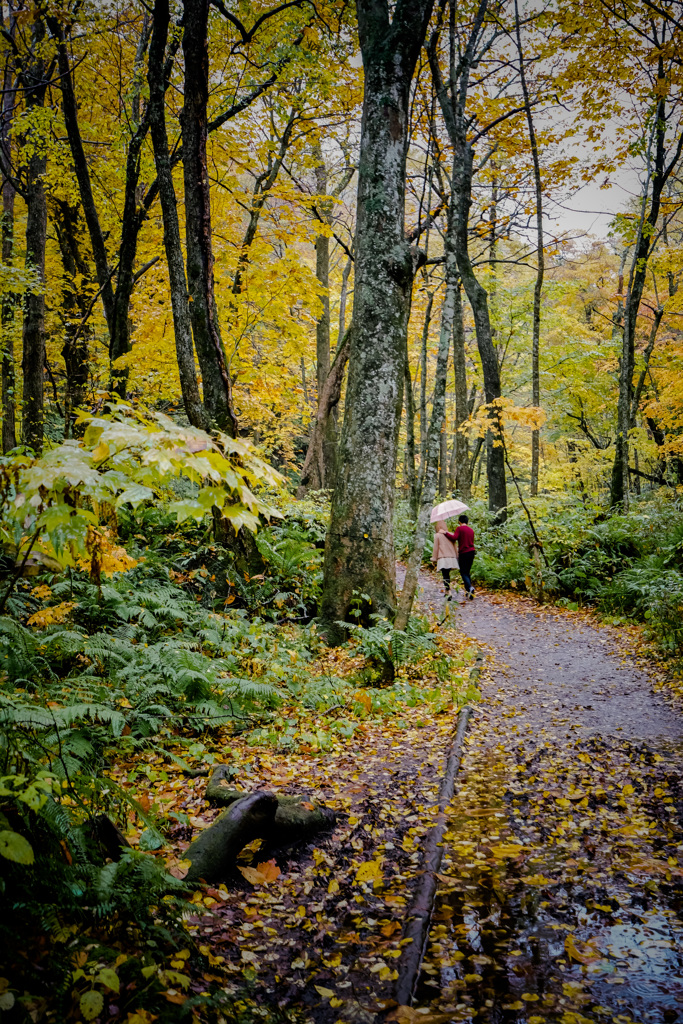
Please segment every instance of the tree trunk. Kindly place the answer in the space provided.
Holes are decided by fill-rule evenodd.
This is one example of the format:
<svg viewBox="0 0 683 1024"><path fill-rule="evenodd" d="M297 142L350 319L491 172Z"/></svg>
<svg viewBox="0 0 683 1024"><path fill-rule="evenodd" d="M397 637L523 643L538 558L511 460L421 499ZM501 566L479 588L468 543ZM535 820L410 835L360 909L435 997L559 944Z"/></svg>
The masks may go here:
<svg viewBox="0 0 683 1024"><path fill-rule="evenodd" d="M187 261L187 275L190 294L193 335L202 375L204 406L209 417L222 430L234 437L237 433L237 423L232 400L232 388L226 356L221 336L214 290L212 237L207 149L208 122L207 115L209 62L207 41L209 0L185 0L183 46L185 68L184 99L180 120L182 129Z"/></svg>
<svg viewBox="0 0 683 1024"><path fill-rule="evenodd" d="M346 618L355 591L368 595L373 612L392 617L395 603L395 557L393 519L398 433L400 424L409 314L417 256L406 241L404 227L407 148L411 83L434 0L407 0L395 6L391 22L388 0L359 0L356 5L365 78L358 181L353 324L344 422L339 451L339 466L326 547L321 616L331 635L339 639L342 634L335 622Z"/></svg>
<svg viewBox="0 0 683 1024"><path fill-rule="evenodd" d="M612 506L628 507L628 460L629 454L628 437L632 424L633 377L635 366L635 339L638 313L647 275L649 258L657 237L656 228L660 210L662 193L667 179L676 165L676 158L672 159L667 168L665 147L667 126L665 97L666 93L663 59L660 52L658 64L658 82L662 86L657 103L653 127L654 158L652 176L646 183L641 208L641 219L632 259L624 309L617 420L617 435L615 441L615 456L612 472L610 502ZM651 182L650 210L645 215Z"/></svg>
<svg viewBox="0 0 683 1024"><path fill-rule="evenodd" d="M322 473L323 447L326 427L331 411L338 405L346 366L349 356L352 328L351 324L338 350L319 399L316 415L311 426L311 435L307 452L301 474L297 497L303 498L307 491L314 488L312 481L320 480Z"/></svg>
<svg viewBox="0 0 683 1024"><path fill-rule="evenodd" d="M177 360L184 407L189 420L193 426L205 429L209 424L200 396L193 351L192 328L176 198L168 142L165 113L165 98L166 84L164 77L166 45L170 20L169 0L156 0L148 69L150 131L154 153L164 230L164 244L168 268Z"/></svg>
<svg viewBox="0 0 683 1024"><path fill-rule="evenodd" d="M340 293L339 322L337 344L337 349L341 344L346 331L345 324L346 312L348 293L348 282L353 263L353 259L349 257L342 273L342 281Z"/></svg>
<svg viewBox="0 0 683 1024"><path fill-rule="evenodd" d="M336 457L336 404L330 409L319 428L317 416L312 428L310 447L315 437L316 449L319 443L319 429L323 431L321 451L311 451L312 459L305 458L306 475L302 472L298 493L302 497L307 491L333 487ZM320 411L325 384L330 372L330 353L329 248L329 237L321 233L316 239L316 276L321 287L322 310L316 326L316 367L318 406ZM313 156L317 162L315 167L316 189L319 196L327 196L328 178L320 143L316 140L313 146ZM316 204L319 218L325 225L331 222L330 204L323 199ZM344 314L340 312L340 323Z"/></svg>
<svg viewBox="0 0 683 1024"><path fill-rule="evenodd" d="M404 402L406 413L406 483L408 487L411 512L413 517L417 517L418 507L417 478L415 452L415 415L412 380L408 358L406 353L404 387Z"/></svg>
<svg viewBox="0 0 683 1024"><path fill-rule="evenodd" d="M471 497L471 470L469 454L469 445L467 435L463 432L462 427L469 417L469 408L467 384L465 341L461 288L458 281L454 296L453 342L454 384L456 409L455 414L455 438L454 442L455 462L455 486L460 497L466 501Z"/></svg>
<svg viewBox="0 0 683 1024"><path fill-rule="evenodd" d="M78 112L69 55L60 24L54 19L47 19L52 33L58 39L57 56L64 120L85 219L88 228L98 284L100 291L105 316L111 336L111 332L114 315L114 294L105 242L93 194L89 170L78 122Z"/></svg>
<svg viewBox="0 0 683 1024"><path fill-rule="evenodd" d="M445 416L445 397L448 361L455 307L455 293L457 289L457 276L455 255L446 251L446 289L442 314L440 337L435 376L433 405L428 432L426 468L413 546L409 559L403 588L400 594L395 624L396 628L404 631L408 622L417 586L419 568L421 563L431 510L434 504L439 474L439 461Z"/></svg>
<svg viewBox="0 0 683 1024"><path fill-rule="evenodd" d="M458 268L473 314L484 382L484 389L490 424L490 442L487 447L488 504L498 523L506 519L507 496L503 442L503 428L499 401L501 394L499 361L493 340L487 293L477 278L469 254L469 220L472 201L472 183L474 171L474 147L468 136L469 120L466 109L470 75L478 40L488 9L487 0L482 0L470 28L470 36L457 71L457 80L443 81L437 50L440 29L433 33L428 46L429 61L437 95L453 152L452 190L455 198L454 234ZM449 27L451 55L456 52L455 27L455 8L452 1Z"/></svg>
<svg viewBox="0 0 683 1024"><path fill-rule="evenodd" d="M317 382L319 397L330 370L330 308L329 287L330 241L327 235L321 234L316 237L316 276L323 290L321 315L317 322L316 333ZM333 488L336 456L336 405L328 416L323 443L323 474L322 487ZM316 189L319 196L326 196L328 189L328 175L319 141L317 139L313 148L313 155L317 162L315 167ZM319 214L326 225L331 224L331 210L330 203L319 199L318 204Z"/></svg>
<svg viewBox="0 0 683 1024"><path fill-rule="evenodd" d="M12 162L11 155L11 127L16 91L13 87L14 75L11 59L6 55L3 82L2 121L0 128L0 162L3 175L2 192L2 263L8 267L12 261L14 242L14 214L15 190L10 178ZM14 347L13 331L16 296L9 293L3 295L0 310L0 322L2 333L2 347L1 351L2 367L1 373L2 409L2 450L5 454L16 446L16 418ZM9 34L14 39L15 23L10 14Z"/></svg>
<svg viewBox="0 0 683 1024"><path fill-rule="evenodd" d="M69 55L62 26L56 17L48 17L47 21L52 34L57 41L57 58L65 124L84 214L89 234L98 283L109 334L109 354L111 367L111 388L125 398L128 376L127 368L112 365L121 357L131 351L130 324L130 302L135 281L134 267L140 229L146 215L147 207L139 208L138 191L141 152L150 123L146 118L139 122L139 91L133 95L132 112L136 128L128 148L120 241L116 268L117 282L115 291L112 283L113 271L110 267L105 241L93 193L89 169L78 122L78 110ZM148 24L145 20L136 55L136 64L142 63L148 39Z"/></svg>
<svg viewBox="0 0 683 1024"><path fill-rule="evenodd" d="M43 181L47 166L47 158L39 142L33 149L30 130L23 140L23 145L31 145L32 152L28 160L26 198L27 213L26 228L26 267L36 275L36 287L29 291L25 298L22 343L23 407L22 442L37 452L42 451L44 426L45 308L44 286L45 282L45 257L47 226L47 207ZM22 71L22 81L27 109L31 114L43 107L47 85L44 59L34 54L40 51L46 33L42 20L37 19L33 28L33 56Z"/></svg>
<svg viewBox="0 0 683 1024"><path fill-rule="evenodd" d="M448 439L446 419L445 414L440 437L439 474L439 482L438 491L441 501L446 499L448 487Z"/></svg>
<svg viewBox="0 0 683 1024"><path fill-rule="evenodd" d="M485 395L491 426L489 432L491 442L487 449L488 505L491 512L495 513L496 521L501 522L506 520L507 497L504 454L502 443L502 425L498 401L501 396L501 390L498 357L493 341L488 305L487 293L478 280L473 269L468 250L469 218L473 164L473 150L463 137L460 148L455 153L453 168L453 185L457 200L455 240L458 268L473 314L478 347L481 360Z"/></svg>
<svg viewBox="0 0 683 1024"><path fill-rule="evenodd" d="M415 515L417 511L425 473L427 448L427 372L428 362L427 358L429 331L433 309L434 293L429 293L421 338L420 361L420 463L416 489L416 502Z"/></svg>
<svg viewBox="0 0 683 1024"><path fill-rule="evenodd" d="M540 370L539 366L540 344L541 305L544 271L543 196L539 154L525 71L518 6L515 0L515 10L517 45L519 57L520 77L533 163L536 207L537 239L537 270L534 289L532 332L532 404L536 407L540 407ZM531 432L531 469L530 490L531 496L536 496L538 492L540 453L540 431L536 429Z"/></svg>
<svg viewBox="0 0 683 1024"><path fill-rule="evenodd" d="M62 351L66 373L66 385L64 401L65 437L75 436L74 411L84 406L89 372L89 351L88 344L89 332L85 321L89 305L84 288L91 282L90 269L80 250L78 239L78 209L65 201L57 201L53 207L53 222L55 227L65 275L62 293L62 316L64 341ZM80 278L80 285L75 284Z"/></svg>

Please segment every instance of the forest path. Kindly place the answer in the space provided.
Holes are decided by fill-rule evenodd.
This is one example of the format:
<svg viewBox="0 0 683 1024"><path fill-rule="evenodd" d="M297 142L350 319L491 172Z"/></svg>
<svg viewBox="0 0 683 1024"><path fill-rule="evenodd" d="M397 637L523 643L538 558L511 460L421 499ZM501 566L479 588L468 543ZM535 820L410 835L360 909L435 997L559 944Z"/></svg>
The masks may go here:
<svg viewBox="0 0 683 1024"><path fill-rule="evenodd" d="M600 628L552 606L539 606L530 599L494 594L478 594L474 601L464 601L464 593L454 588L455 598L450 604L449 619L468 636L490 648L494 657L494 682L514 688L516 719L512 727L522 734L542 728L556 739L600 735L649 743L661 753L683 754L683 718L652 690L652 682L646 673L619 649L614 628ZM444 605L443 587L435 575L424 571L419 579L421 606L442 617Z"/></svg>
<svg viewBox="0 0 683 1024"><path fill-rule="evenodd" d="M683 719L654 691L648 674L619 648L617 631L522 598L488 594L466 603L450 602L449 618L494 655L482 683L483 699L474 716L450 814L449 833L428 950L416 997L422 1020L577 1024L607 1020L672 1024L683 1019L683 731ZM445 607L439 580L427 571L421 577L420 605L442 617Z"/></svg>

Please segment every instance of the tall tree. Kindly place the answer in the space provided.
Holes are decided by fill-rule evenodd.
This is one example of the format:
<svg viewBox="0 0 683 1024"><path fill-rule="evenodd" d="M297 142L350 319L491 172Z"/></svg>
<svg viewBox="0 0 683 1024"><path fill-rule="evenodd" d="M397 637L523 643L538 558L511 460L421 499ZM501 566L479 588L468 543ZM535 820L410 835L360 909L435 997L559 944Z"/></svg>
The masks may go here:
<svg viewBox="0 0 683 1024"><path fill-rule="evenodd" d="M79 209L65 200L59 199L51 203L51 220L56 232L64 271L61 308L60 312L63 330L62 354L66 372L66 383L64 401L65 437L75 436L75 412L84 406L89 373L89 341L92 333L88 323L88 295L91 282L91 265L82 250L79 237Z"/></svg>
<svg viewBox="0 0 683 1024"><path fill-rule="evenodd" d="M16 190L13 179L12 162L11 129L16 93L14 64L12 51L8 49L3 70L3 89L0 130L0 171L2 175L2 217L1 248L3 265L9 266L12 259L14 247L14 211ZM2 450L5 454L16 446L16 425L15 376L13 328L16 299L10 292L2 295L0 310L1 350L2 440ZM1 24L13 42L15 38L16 21L10 4L8 15L8 24L5 24L4 3L0 7Z"/></svg>
<svg viewBox="0 0 683 1024"><path fill-rule="evenodd" d="M444 447L445 401L448 361L456 304L456 294L459 288L456 257L453 246L448 244L453 235L447 228L445 256L446 278L445 292L441 318L440 335L435 374L432 410L427 435L425 471L412 549L408 562L404 585L399 597L395 624L398 629L406 629L417 587L419 570L430 520L430 513L435 501L437 489L440 484L440 470L445 462ZM448 216L451 220L455 214L452 201Z"/></svg>
<svg viewBox="0 0 683 1024"><path fill-rule="evenodd" d="M47 228L47 207L44 178L47 168L47 149L41 128L40 119L50 75L43 53L43 44L46 36L45 23L37 11L31 28L31 50L21 60L19 76L27 111L27 127L22 137L22 146L28 154L26 161L26 267L35 277L25 297L22 340L23 411L22 420L22 442L37 451L42 451L44 424L45 319L45 259Z"/></svg>
<svg viewBox="0 0 683 1024"><path fill-rule="evenodd" d="M234 437L237 433L237 422L233 405L231 380L221 334L215 297L209 174L207 163L208 116L207 109L209 88L208 21L210 0L184 0L184 18L183 49L185 73L183 106L181 116L184 181L187 269L194 339L202 375L204 405L210 419L222 430Z"/></svg>
<svg viewBox="0 0 683 1024"><path fill-rule="evenodd" d="M537 268L534 289L532 324L532 404L536 407L540 407L540 345L541 303L545 268L543 218L543 192L539 152L526 74L518 4L518 0L515 0L515 25L521 84L531 152L532 156L536 211L537 245ZM535 496L538 492L540 453L540 432L538 428L532 428L530 493Z"/></svg>
<svg viewBox="0 0 683 1024"><path fill-rule="evenodd" d="M339 466L326 545L321 615L331 634L341 635L332 624L346 618L355 590L368 595L374 612L393 616L395 605L395 556L393 518L398 434L400 422L408 321L417 256L405 238L406 163L411 82L433 6L433 0L397 0L391 18L389 0L357 0L357 16L365 76L358 184L353 321L344 421L339 449Z"/></svg>
<svg viewBox="0 0 683 1024"><path fill-rule="evenodd" d="M193 425L202 428L208 427L208 419L201 400L194 359L192 325L180 231L165 115L165 95L172 57L167 62L166 51L170 19L169 0L155 0L152 36L150 43L148 69L150 133L153 145L164 231L164 244L168 268L177 360L184 405L188 418Z"/></svg>
<svg viewBox="0 0 683 1024"><path fill-rule="evenodd" d="M452 187L458 201L452 227L458 270L472 310L484 381L484 390L489 413L491 441L487 463L489 508L500 522L505 519L507 503L506 477L499 403L501 396L500 369L493 338L487 293L477 277L469 251L470 213L475 166L474 162L476 141L486 134L487 127L471 132L472 121L467 107L471 73L500 30L487 26L488 0L481 0L470 24L463 26L464 44L459 52L456 34L456 0L441 0L438 26L430 37L428 49L431 70L440 106L453 154ZM449 57L447 78L442 74L439 53L443 18L447 1L450 16L447 49Z"/></svg>
<svg viewBox="0 0 683 1024"><path fill-rule="evenodd" d="M461 286L458 280L454 296L453 342L454 386L455 397L454 482L460 497L466 500L470 498L471 482L471 471L468 439L462 428L470 413L468 397L465 342Z"/></svg>
<svg viewBox="0 0 683 1024"><path fill-rule="evenodd" d="M133 83L131 111L132 134L127 148L124 195L117 263L111 268L107 250L105 232L102 227L93 189L90 170L81 134L72 65L67 43L71 25L65 26L57 16L49 16L47 22L57 47L57 58L64 120L84 214L89 233L96 273L109 334L109 356L112 364L131 350L129 307L136 278L134 270L139 233L148 211L157 194L156 186L149 190L140 203L138 190L141 164L141 152L149 127L149 118L140 115L140 85L136 78ZM149 20L145 15L140 33L135 62L137 69L141 68L149 39ZM127 371L115 367L112 371L112 386L122 397L126 393ZM116 272L116 287L111 283Z"/></svg>
<svg viewBox="0 0 683 1024"><path fill-rule="evenodd" d="M659 25L653 20L640 18L635 13L639 35L646 38L651 55L656 55L656 76L654 81L652 111L649 119L649 137L644 139L646 159L645 178L624 303L615 453L612 471L610 499L612 506L628 507L629 491L629 432L633 426L633 383L638 315L647 277L650 259L659 236L658 228L666 184L678 167L683 153L683 131L678 124L677 137L668 144L666 139L670 119L676 124L678 117L677 103L667 103L670 89L671 54L676 52L667 36L668 23Z"/></svg>

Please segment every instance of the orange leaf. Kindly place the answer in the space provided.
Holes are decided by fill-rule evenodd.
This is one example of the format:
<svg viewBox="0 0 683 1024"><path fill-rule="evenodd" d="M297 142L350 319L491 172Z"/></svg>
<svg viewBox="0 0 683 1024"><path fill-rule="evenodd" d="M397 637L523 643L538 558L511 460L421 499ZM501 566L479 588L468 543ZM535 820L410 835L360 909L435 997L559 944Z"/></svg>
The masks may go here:
<svg viewBox="0 0 683 1024"><path fill-rule="evenodd" d="M401 926L398 921L392 921L382 927L381 932L385 937L389 937L393 936L396 932L400 930Z"/></svg>
<svg viewBox="0 0 683 1024"><path fill-rule="evenodd" d="M281 874L281 870L277 865L274 859L257 864L257 871L262 874L267 882L273 881Z"/></svg>

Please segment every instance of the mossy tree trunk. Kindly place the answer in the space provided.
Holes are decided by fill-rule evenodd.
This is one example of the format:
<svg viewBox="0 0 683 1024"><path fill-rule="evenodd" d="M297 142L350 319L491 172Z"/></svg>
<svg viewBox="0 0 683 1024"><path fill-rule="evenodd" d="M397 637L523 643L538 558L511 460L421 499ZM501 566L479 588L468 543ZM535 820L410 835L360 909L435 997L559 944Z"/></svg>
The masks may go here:
<svg viewBox="0 0 683 1024"><path fill-rule="evenodd" d="M404 0L396 5L391 19L388 0L358 0L357 11L365 78L358 185L353 324L344 420L339 449L338 470L326 547L321 617L331 638L342 636L334 623L347 617L354 590L367 594L373 611L393 617L395 605L395 559L393 520L398 431L401 417L407 328L417 256L405 239L404 220L407 145L411 83L434 0Z"/></svg>

